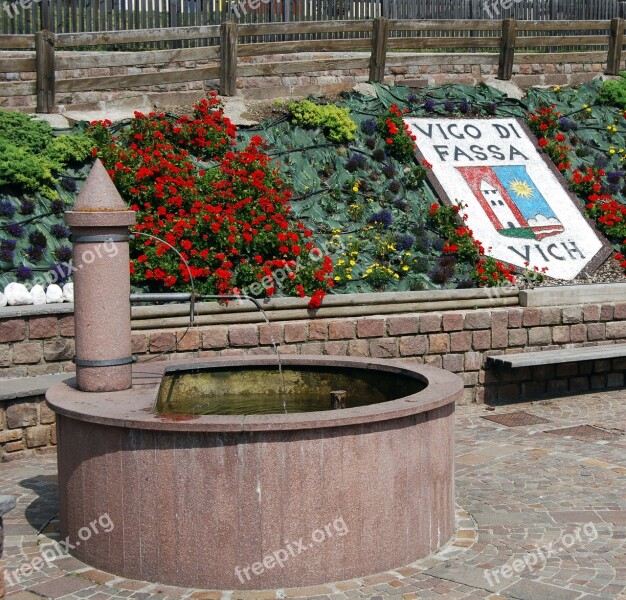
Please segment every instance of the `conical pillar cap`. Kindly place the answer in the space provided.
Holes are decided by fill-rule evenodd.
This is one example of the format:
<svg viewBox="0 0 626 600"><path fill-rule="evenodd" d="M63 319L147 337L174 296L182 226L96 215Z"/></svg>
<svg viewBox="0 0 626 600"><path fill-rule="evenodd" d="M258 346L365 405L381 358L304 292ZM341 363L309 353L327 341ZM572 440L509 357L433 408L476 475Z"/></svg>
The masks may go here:
<svg viewBox="0 0 626 600"><path fill-rule="evenodd" d="M65 221L71 227L79 227L132 226L135 222L135 212L128 208L117 190L101 160L97 159L94 164L81 191L76 200L71 210L65 212Z"/></svg>
<svg viewBox="0 0 626 600"><path fill-rule="evenodd" d="M86 180L84 185L73 206L72 211L79 212L110 211L123 211L128 210L126 205L112 181L108 173L101 160L97 158Z"/></svg>

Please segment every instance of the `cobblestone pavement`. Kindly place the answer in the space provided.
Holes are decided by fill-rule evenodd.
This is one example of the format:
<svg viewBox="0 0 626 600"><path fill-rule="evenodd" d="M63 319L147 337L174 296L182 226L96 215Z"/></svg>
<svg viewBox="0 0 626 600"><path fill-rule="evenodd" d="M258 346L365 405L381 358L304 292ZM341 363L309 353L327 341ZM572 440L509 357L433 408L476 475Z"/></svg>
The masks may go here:
<svg viewBox="0 0 626 600"><path fill-rule="evenodd" d="M122 579L93 569L70 557L58 559L50 566L15 579L14 570L39 555L38 545L55 536L57 505L54 455L0 464L0 494L18 495L18 506L5 519L5 559L8 600L73 599L109 600L113 598L153 599L190 598L197 600L260 600L282 598L332 599L367 598L374 600L431 598L460 599L470 598L535 600L626 599L626 391L614 391L489 409L476 405L457 408L456 492L458 505L456 538L438 554L404 568L360 579L313 587L262 592L215 592L183 589ZM521 411L533 416L507 417L500 423L482 418Z"/></svg>

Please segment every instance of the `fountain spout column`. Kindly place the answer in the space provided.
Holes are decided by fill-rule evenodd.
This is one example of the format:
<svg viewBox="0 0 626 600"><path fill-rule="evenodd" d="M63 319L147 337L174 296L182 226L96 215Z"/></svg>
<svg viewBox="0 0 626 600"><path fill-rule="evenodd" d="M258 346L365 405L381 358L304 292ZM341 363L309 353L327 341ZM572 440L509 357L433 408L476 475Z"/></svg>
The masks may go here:
<svg viewBox="0 0 626 600"><path fill-rule="evenodd" d="M74 281L76 369L77 386L83 392L109 392L129 389L132 384L132 366L129 255L129 227L135 223L135 213L127 208L101 161L96 160L72 210L66 212L65 219L72 232L74 270L73 275Z"/></svg>

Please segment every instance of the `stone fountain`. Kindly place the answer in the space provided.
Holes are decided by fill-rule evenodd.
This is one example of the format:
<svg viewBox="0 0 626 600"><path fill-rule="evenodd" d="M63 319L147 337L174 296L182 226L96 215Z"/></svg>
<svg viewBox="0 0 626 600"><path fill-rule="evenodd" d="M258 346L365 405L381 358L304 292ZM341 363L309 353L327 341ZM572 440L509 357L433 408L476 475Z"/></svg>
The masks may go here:
<svg viewBox="0 0 626 600"><path fill-rule="evenodd" d="M75 545L72 555L90 565L127 578L205 589L260 589L311 585L367 575L408 564L437 550L450 539L454 528L453 440L455 402L463 392L461 378L443 370L395 361L317 356L283 356L284 382L279 378L276 357L223 358L212 360L167 361L131 365L128 228L135 222L101 164L97 161L67 221L73 230L75 268L76 377L48 391L47 402L57 414L61 535ZM78 534L106 513L115 527L84 540ZM348 390L345 409L331 409L331 391ZM298 406L299 412L282 411L281 406Z"/></svg>

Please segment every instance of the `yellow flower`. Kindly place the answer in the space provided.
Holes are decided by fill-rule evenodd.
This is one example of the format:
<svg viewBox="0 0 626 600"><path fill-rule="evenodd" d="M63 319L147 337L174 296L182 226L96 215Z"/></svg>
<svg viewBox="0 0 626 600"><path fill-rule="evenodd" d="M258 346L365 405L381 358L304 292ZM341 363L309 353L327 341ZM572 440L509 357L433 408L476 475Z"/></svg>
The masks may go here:
<svg viewBox="0 0 626 600"><path fill-rule="evenodd" d="M354 260L350 260L349 264L351 265L349 266L353 266L356 265L356 261Z"/></svg>
<svg viewBox="0 0 626 600"><path fill-rule="evenodd" d="M553 89L554 92L559 92L561 90L561 86L555 86Z"/></svg>
<svg viewBox="0 0 626 600"><path fill-rule="evenodd" d="M359 187L358 184L355 184L352 189L354 192L358 192L359 191Z"/></svg>
<svg viewBox="0 0 626 600"><path fill-rule="evenodd" d="M611 147L609 150L610 155L611 154L615 154L616 152L615 148Z"/></svg>
<svg viewBox="0 0 626 600"><path fill-rule="evenodd" d="M352 275L349 274L345 277L349 280L353 279L352 278Z"/></svg>
<svg viewBox="0 0 626 600"><path fill-rule="evenodd" d="M341 281L341 277L339 276L335 276L334 279L336 281Z"/></svg>
<svg viewBox="0 0 626 600"><path fill-rule="evenodd" d="M405 265L402 268L403 271L407 271L409 270L409 266Z"/></svg>
<svg viewBox="0 0 626 600"><path fill-rule="evenodd" d="M394 273L394 278L399 279L399 275L396 273Z"/></svg>

